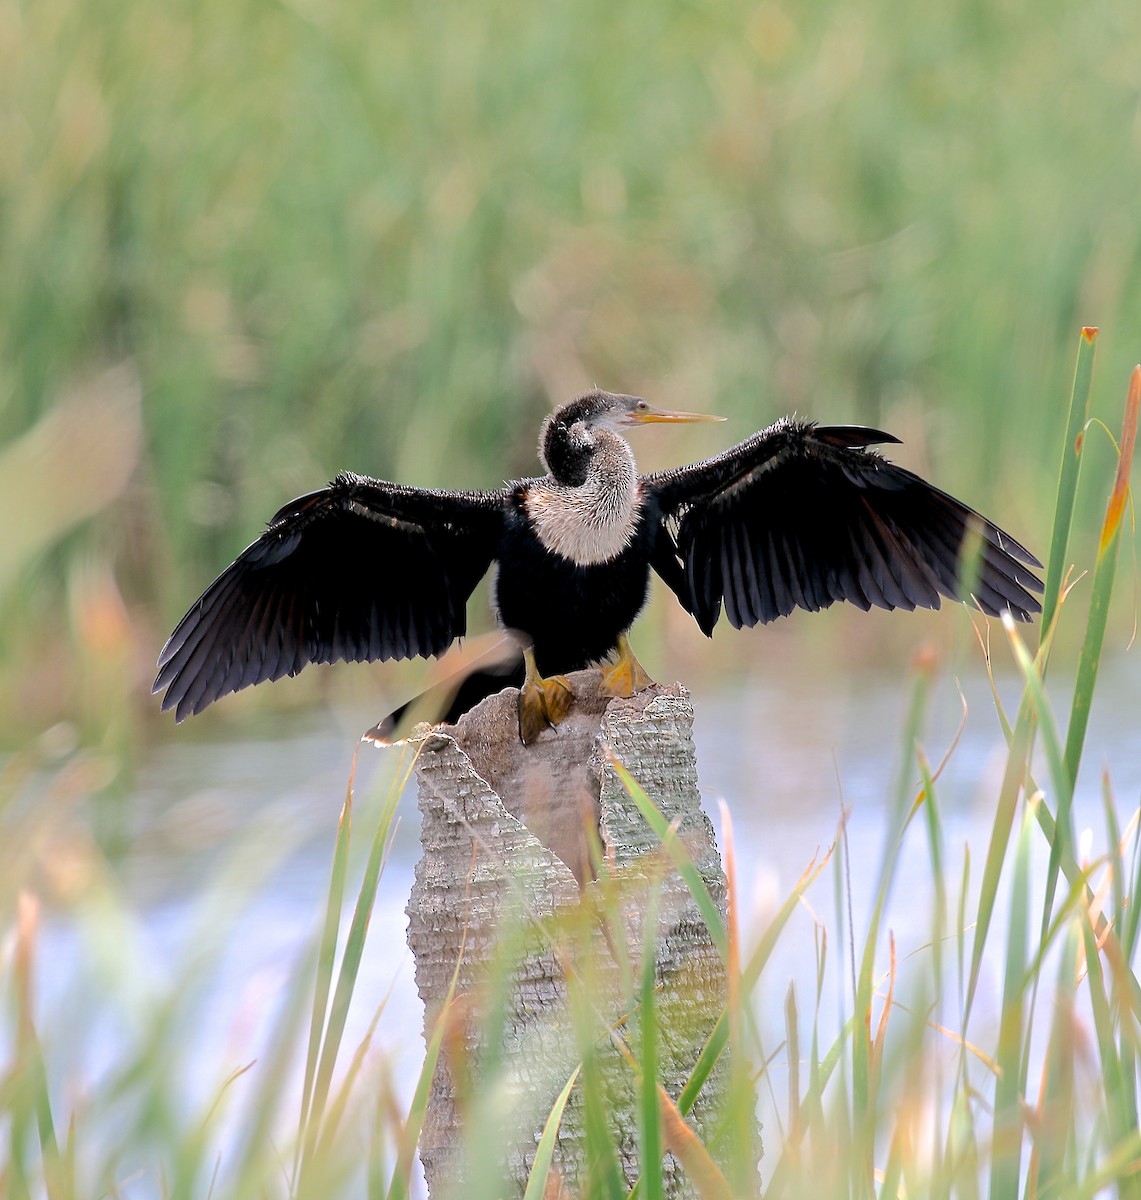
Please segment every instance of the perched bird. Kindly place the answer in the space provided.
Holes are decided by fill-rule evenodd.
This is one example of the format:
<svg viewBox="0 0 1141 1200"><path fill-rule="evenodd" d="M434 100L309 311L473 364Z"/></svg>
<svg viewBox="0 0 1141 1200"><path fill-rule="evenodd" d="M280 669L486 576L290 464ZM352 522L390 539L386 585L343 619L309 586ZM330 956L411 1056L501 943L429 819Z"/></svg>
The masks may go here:
<svg viewBox="0 0 1141 1200"><path fill-rule="evenodd" d="M519 704L521 737L528 743L564 716L573 698L563 674L605 661L604 691L629 696L651 682L631 651L626 635L646 601L652 567L709 637L722 612L737 629L766 623L800 608L816 612L841 599L866 608L939 608L942 597L973 600L984 613L1028 620L1040 609L1036 558L988 519L868 447L899 440L878 430L785 418L719 455L691 466L640 476L623 431L645 423L712 421L718 417L660 410L637 397L592 391L558 408L542 426L539 450L547 474L488 491L425 490L343 472L328 486L285 504L258 538L211 584L180 621L160 655L154 689L180 722L229 692L298 672L310 662L387 660L439 655L466 630L466 601L493 563L495 615L525 642ZM483 687L484 694L506 685L502 678Z"/></svg>

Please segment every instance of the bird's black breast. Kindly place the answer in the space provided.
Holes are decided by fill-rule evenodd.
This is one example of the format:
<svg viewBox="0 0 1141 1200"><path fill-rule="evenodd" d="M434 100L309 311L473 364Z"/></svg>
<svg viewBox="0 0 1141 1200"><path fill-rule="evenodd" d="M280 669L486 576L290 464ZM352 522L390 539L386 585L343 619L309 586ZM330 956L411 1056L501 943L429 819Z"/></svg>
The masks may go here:
<svg viewBox="0 0 1141 1200"><path fill-rule="evenodd" d="M579 565L543 547L524 511L519 493L503 532L495 588L497 611L503 626L526 633L533 641L539 670L547 675L580 669L607 656L616 646L618 636L628 630L646 601L649 585L650 556L657 523L657 506L651 497L642 505L630 544L614 558L601 564Z"/></svg>

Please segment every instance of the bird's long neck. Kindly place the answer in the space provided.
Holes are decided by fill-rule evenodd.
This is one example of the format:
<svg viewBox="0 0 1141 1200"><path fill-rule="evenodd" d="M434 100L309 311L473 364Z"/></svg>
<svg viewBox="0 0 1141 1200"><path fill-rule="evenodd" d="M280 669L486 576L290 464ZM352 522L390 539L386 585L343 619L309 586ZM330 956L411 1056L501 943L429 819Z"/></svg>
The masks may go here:
<svg viewBox="0 0 1141 1200"><path fill-rule="evenodd" d="M563 445L547 431L542 449L550 474L546 479L534 483L527 492L526 507L539 541L549 550L580 565L600 564L615 558L630 543L636 528L641 502L637 470L632 451L623 438L608 430L595 430L588 445Z"/></svg>
<svg viewBox="0 0 1141 1200"><path fill-rule="evenodd" d="M539 452L542 460L551 476L560 484L568 486L581 486L586 482L597 446L597 437L592 433L588 433L582 423L570 423L564 419L550 418L545 423L541 434Z"/></svg>

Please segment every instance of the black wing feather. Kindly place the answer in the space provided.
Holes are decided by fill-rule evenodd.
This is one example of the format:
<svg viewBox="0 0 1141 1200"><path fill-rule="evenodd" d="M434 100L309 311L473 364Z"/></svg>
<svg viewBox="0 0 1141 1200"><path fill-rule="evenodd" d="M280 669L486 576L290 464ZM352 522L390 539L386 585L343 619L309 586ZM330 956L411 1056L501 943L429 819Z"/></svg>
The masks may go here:
<svg viewBox="0 0 1141 1200"><path fill-rule="evenodd" d="M447 492L403 487L344 472L325 488L285 504L262 534L214 581L180 621L160 655L154 691L166 689L162 704L181 720L230 692L295 673L311 662L383 660L440 654L466 628L466 602L496 555L508 492Z"/></svg>
<svg viewBox="0 0 1141 1200"><path fill-rule="evenodd" d="M719 456L686 468L643 477L643 487L655 500L661 516L652 564L708 635L723 611L734 627L766 623L800 608L816 611L842 599L865 608L939 608L942 597L973 600L990 616L1006 611L1023 621L1040 611L1041 582L1030 568L1042 566L1021 544L966 505L868 448L878 443L899 441L883 431L854 426L824 427L786 418ZM977 539L977 562L962 561L971 539Z"/></svg>

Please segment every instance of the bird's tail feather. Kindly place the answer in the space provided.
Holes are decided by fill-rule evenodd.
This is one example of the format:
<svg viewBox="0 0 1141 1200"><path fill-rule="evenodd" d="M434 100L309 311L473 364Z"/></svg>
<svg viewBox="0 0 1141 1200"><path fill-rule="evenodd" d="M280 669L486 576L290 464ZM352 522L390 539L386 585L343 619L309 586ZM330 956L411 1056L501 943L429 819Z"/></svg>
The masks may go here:
<svg viewBox="0 0 1141 1200"><path fill-rule="evenodd" d="M394 710L363 735L362 740L378 745L391 745L406 737L415 724L422 722L452 724L483 699L506 688L521 686L525 673L521 645L509 636L498 642L493 650L414 696Z"/></svg>

